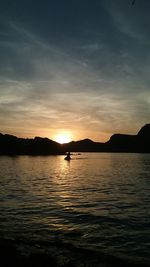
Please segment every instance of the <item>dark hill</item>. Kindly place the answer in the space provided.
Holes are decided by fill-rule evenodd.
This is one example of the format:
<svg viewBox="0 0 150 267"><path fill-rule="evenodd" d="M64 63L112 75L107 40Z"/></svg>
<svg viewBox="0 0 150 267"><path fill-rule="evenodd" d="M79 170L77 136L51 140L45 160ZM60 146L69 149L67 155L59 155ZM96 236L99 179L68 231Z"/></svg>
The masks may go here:
<svg viewBox="0 0 150 267"><path fill-rule="evenodd" d="M146 138L146 139L150 138L150 124L146 124L146 125L142 127L138 133L138 137L142 138Z"/></svg>
<svg viewBox="0 0 150 267"><path fill-rule="evenodd" d="M108 148L108 151L115 152L135 152L139 153L142 152L146 153L150 153L150 124L147 124L141 128L137 135L132 135L116 134L112 135L110 139L106 144Z"/></svg>
<svg viewBox="0 0 150 267"><path fill-rule="evenodd" d="M115 152L131 152L136 151L137 147L137 140L136 136L132 135L117 134L113 134L115 135L112 135L110 139L106 144L107 145L108 151Z"/></svg>
<svg viewBox="0 0 150 267"><path fill-rule="evenodd" d="M150 124L147 124L141 128L137 135L138 143L139 152L144 152L149 153L150 151Z"/></svg>
<svg viewBox="0 0 150 267"><path fill-rule="evenodd" d="M69 142L71 143L65 144L63 146L63 150L65 151L82 152L99 152L104 150L105 145L104 143L94 142L92 140L88 139L84 139L82 140L74 142L76 141Z"/></svg>
<svg viewBox="0 0 150 267"><path fill-rule="evenodd" d="M5 134L7 135L0 134L0 155L40 155L59 154L60 152L60 147L58 143L46 138L35 137L34 139L30 139L18 138L16 136L10 135Z"/></svg>
<svg viewBox="0 0 150 267"><path fill-rule="evenodd" d="M86 139L78 141L73 141L69 143L62 145L47 138L36 137L33 139L17 138L16 136L5 134L0 134L0 155L52 155L63 154L67 151L78 152L129 152L146 153L150 153L150 124L147 124L141 128L137 135L117 134L112 135L109 141L105 143L95 142L89 139Z"/></svg>

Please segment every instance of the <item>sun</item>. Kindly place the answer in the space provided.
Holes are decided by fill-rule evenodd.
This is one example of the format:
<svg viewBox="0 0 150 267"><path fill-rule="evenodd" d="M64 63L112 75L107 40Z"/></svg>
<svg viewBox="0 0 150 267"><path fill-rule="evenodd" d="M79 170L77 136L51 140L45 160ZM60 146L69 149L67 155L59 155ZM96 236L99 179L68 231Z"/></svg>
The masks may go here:
<svg viewBox="0 0 150 267"><path fill-rule="evenodd" d="M71 140L71 134L67 132L61 132L63 133L59 133L55 135L55 141L61 144L70 142Z"/></svg>

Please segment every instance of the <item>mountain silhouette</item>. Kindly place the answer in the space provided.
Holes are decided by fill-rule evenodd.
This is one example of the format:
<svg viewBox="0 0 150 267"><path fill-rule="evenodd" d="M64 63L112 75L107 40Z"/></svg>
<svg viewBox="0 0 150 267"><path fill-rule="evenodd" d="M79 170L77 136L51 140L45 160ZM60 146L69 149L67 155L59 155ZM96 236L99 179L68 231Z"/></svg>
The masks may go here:
<svg viewBox="0 0 150 267"><path fill-rule="evenodd" d="M15 136L10 135L6 134L7 135L0 134L0 155L42 155L59 154L60 152L60 145L56 142L47 138L36 137L33 139L18 138Z"/></svg>
<svg viewBox="0 0 150 267"><path fill-rule="evenodd" d="M147 124L141 128L137 135L138 143L139 150L140 152L144 152L149 153L150 151L150 124Z"/></svg>
<svg viewBox="0 0 150 267"><path fill-rule="evenodd" d="M68 151L75 152L123 152L146 153L150 153L150 124L145 124L136 135L120 134L113 134L107 142L103 143L99 142L95 142L89 139L85 139L77 141L73 141L65 144L60 144L54 141L47 138L36 137L32 139L28 138L19 138L13 135L5 134L0 133L0 155L55 155L64 154Z"/></svg>
<svg viewBox="0 0 150 267"><path fill-rule="evenodd" d="M146 125L142 127L138 133L138 137L140 137L148 139L150 136L150 124L146 124Z"/></svg>

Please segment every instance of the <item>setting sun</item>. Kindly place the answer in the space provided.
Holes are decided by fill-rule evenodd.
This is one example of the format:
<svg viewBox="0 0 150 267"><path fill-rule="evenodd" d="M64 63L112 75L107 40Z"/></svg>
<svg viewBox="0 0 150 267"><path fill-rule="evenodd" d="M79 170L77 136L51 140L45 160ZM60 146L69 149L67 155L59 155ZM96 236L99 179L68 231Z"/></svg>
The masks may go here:
<svg viewBox="0 0 150 267"><path fill-rule="evenodd" d="M72 137L70 133L66 132L61 132L63 133L58 133L55 137L55 141L61 144L70 142L71 141L71 137Z"/></svg>

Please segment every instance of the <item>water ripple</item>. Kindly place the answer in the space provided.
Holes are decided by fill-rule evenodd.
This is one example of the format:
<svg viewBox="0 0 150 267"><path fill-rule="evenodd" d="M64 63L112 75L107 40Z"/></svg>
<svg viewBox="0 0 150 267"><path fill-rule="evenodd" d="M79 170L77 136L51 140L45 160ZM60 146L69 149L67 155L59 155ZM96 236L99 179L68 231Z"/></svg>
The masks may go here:
<svg viewBox="0 0 150 267"><path fill-rule="evenodd" d="M0 157L1 170L0 175L0 184L1 188L0 197L0 233L10 238L20 237L32 240L49 240L56 238L70 242L75 243L83 247L91 247L95 249L106 251L111 254L119 253L126 257L130 256L135 258L139 258L150 261L149 251L150 247L149 237L150 231L150 181L149 177L150 169L150 155L140 154L112 154L86 154L78 156L68 164L62 156L52 157L34 157L22 156L14 158L8 157Z"/></svg>

